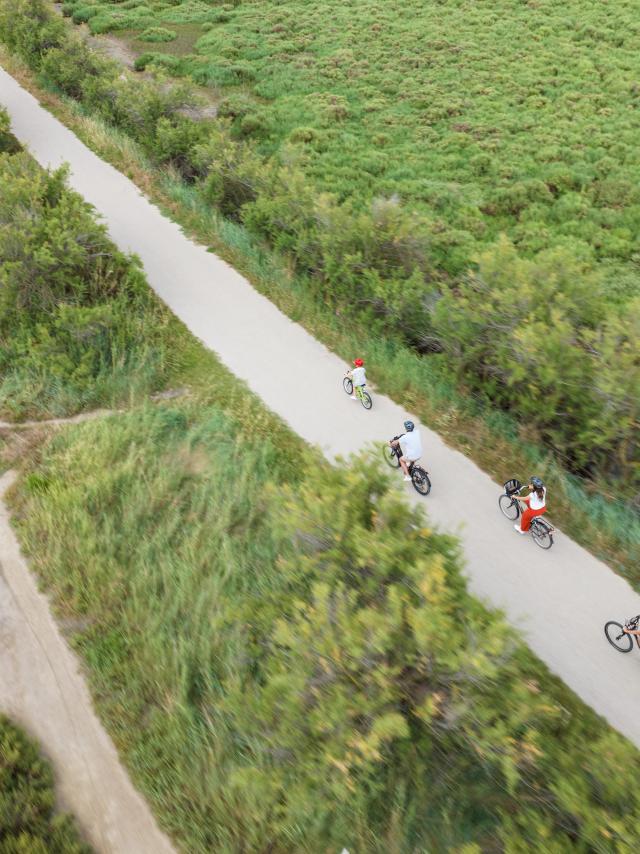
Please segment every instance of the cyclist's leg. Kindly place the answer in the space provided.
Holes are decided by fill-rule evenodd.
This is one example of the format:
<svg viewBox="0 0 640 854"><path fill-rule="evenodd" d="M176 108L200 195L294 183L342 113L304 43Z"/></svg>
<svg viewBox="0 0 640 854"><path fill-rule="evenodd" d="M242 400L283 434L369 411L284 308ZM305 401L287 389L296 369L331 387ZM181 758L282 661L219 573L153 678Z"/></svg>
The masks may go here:
<svg viewBox="0 0 640 854"><path fill-rule="evenodd" d="M527 508L523 511L521 515L520 525L522 532L527 532L530 527L532 518L537 514L527 506Z"/></svg>
<svg viewBox="0 0 640 854"><path fill-rule="evenodd" d="M530 527L532 519L535 517L543 515L546 511L546 507L535 510L528 509L524 515L528 515L528 524L526 529L527 531Z"/></svg>

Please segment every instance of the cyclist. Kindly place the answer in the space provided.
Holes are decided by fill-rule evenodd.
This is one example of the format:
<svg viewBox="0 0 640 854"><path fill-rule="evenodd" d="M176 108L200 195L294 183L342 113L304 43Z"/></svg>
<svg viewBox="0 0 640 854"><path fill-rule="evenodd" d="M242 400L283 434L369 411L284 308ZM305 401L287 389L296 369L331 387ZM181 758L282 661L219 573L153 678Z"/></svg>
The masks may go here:
<svg viewBox="0 0 640 854"><path fill-rule="evenodd" d="M527 504L527 509L523 512L519 521L514 524L514 529L523 535L529 530L532 518L546 513L546 488L540 477L532 476L529 483L530 495L517 498Z"/></svg>
<svg viewBox="0 0 640 854"><path fill-rule="evenodd" d="M640 629L630 629L625 626L623 629L623 632L628 634L631 635L640 636Z"/></svg>
<svg viewBox="0 0 640 854"><path fill-rule="evenodd" d="M354 368L346 373L352 380L354 393L351 395L351 399L356 400L357 398L356 388L364 389L366 382L366 375L364 365L364 361L360 358L354 359Z"/></svg>
<svg viewBox="0 0 640 854"><path fill-rule="evenodd" d="M412 462L416 462L422 455L422 448L420 435L412 421L406 419L404 426L406 433L400 436L398 440L391 440L389 444L393 447L400 446L402 453L399 460L404 476L404 481L411 481L411 476L409 475L408 464Z"/></svg>

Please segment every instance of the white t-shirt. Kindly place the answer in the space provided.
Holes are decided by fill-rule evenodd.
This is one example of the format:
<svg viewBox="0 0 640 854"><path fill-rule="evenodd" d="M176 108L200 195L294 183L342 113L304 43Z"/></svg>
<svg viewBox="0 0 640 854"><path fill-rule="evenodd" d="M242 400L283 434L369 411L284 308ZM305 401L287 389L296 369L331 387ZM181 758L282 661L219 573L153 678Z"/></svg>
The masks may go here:
<svg viewBox="0 0 640 854"><path fill-rule="evenodd" d="M538 494L534 491L531 492L530 497L529 506L531 510L537 510L541 509L545 507L546 499L546 488L543 488L543 499L538 498Z"/></svg>
<svg viewBox="0 0 640 854"><path fill-rule="evenodd" d="M366 385L366 376L364 367L355 367L352 371L352 378L354 386L362 386Z"/></svg>
<svg viewBox="0 0 640 854"><path fill-rule="evenodd" d="M400 439L400 446L402 451L402 455L408 460L413 461L419 459L422 454L422 448L420 434L416 429L403 435Z"/></svg>

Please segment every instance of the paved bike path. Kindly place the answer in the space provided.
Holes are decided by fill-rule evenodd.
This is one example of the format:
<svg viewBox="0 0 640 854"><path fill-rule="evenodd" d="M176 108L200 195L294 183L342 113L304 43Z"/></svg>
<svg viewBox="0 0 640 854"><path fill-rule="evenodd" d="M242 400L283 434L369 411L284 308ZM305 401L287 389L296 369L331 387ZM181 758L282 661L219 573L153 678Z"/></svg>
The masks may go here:
<svg viewBox="0 0 640 854"><path fill-rule="evenodd" d="M0 101L10 112L13 132L45 167L69 162L72 186L97 208L119 248L135 252L142 260L150 285L179 318L304 439L321 447L329 458L357 451L372 442L378 443L399 431L407 412L385 397L374 395L374 408L369 412L346 397L341 386L344 362L278 310L229 265L186 237L177 225L162 215L128 179L93 153L0 68ZM559 532L553 549L544 553L527 537L520 537L498 510L499 486L464 455L446 446L437 434L422 426L424 461L435 486L426 500L407 487L407 495L427 509L433 522L461 537L472 592L504 610L511 624L523 632L532 650L583 699L640 747L640 653L624 656L611 649L603 635L603 622L640 612L640 597L604 564ZM502 476L529 476L529 472L504 472ZM550 484L550 503L553 507L553 488Z"/></svg>

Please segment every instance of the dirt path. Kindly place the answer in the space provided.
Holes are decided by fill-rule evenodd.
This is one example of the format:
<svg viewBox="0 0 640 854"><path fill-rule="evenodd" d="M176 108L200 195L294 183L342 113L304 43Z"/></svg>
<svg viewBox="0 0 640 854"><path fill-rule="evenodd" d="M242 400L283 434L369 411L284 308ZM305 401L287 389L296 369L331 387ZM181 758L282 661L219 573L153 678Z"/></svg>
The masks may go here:
<svg viewBox="0 0 640 854"><path fill-rule="evenodd" d="M0 477L0 708L38 739L54 768L60 806L74 814L84 834L96 851L117 854L170 854L175 849L157 827L147 804L133 786L120 762L114 746L94 713L90 696L76 658L66 643L51 615L47 600L38 590L11 527L4 496L17 474L11 470Z"/></svg>
<svg viewBox="0 0 640 854"><path fill-rule="evenodd" d="M31 420L20 422L14 422L0 421L0 430L17 430L30 429L48 426L59 426L67 424L76 424L113 414L114 410L99 409L69 417L43 420Z"/></svg>
<svg viewBox="0 0 640 854"><path fill-rule="evenodd" d="M150 285L197 337L218 354L223 362L306 440L321 447L328 458L357 451L369 443L379 443L398 431L407 412L386 398L376 395L371 413L347 398L341 389L343 362L254 290L242 276L202 246L196 245L140 193L134 184L92 152L0 68L0 102L8 109L14 133L43 166L71 165L70 184L102 214L112 237L122 250L135 252L141 259ZM519 537L497 509L500 487L461 453L446 446L436 433L422 426L425 459L435 487L426 501L408 489L411 500L423 502L435 524L460 535L472 592L504 610L511 623L523 632L529 645L549 667L598 712L640 747L640 655L621 656L609 647L602 634L605 621L640 612L640 596L604 564L559 532L555 547L547 553L538 549L529 537ZM296 393L296 378L302 373L307 394ZM530 472L504 472L505 478L517 474L526 477Z"/></svg>

